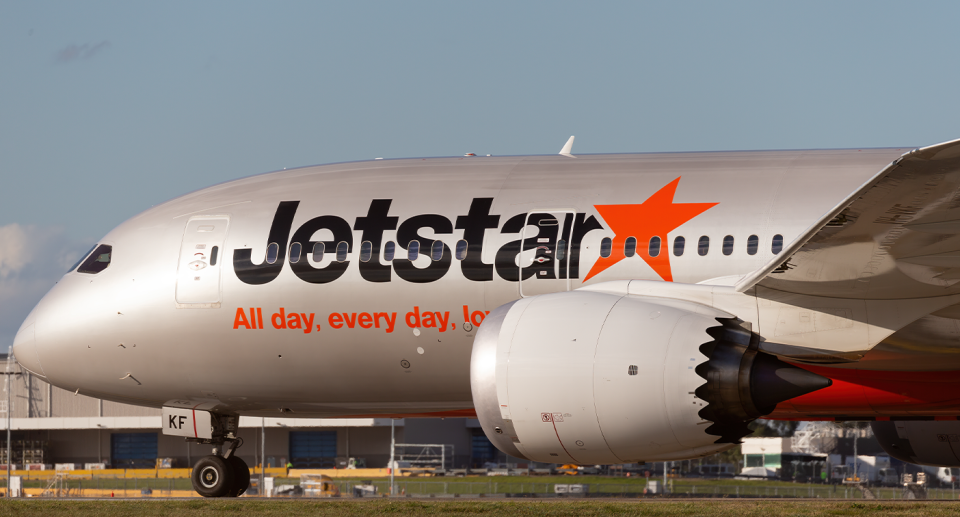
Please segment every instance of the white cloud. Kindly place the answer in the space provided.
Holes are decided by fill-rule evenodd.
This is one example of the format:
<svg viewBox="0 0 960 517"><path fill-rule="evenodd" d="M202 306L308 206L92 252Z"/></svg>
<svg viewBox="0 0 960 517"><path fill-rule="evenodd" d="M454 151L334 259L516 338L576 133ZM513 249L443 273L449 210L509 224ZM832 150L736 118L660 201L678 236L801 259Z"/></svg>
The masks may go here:
<svg viewBox="0 0 960 517"><path fill-rule="evenodd" d="M4 226L0 226L0 279L5 279L11 274L19 272L27 263L29 259L26 240L26 233L24 227L18 224L12 224Z"/></svg>

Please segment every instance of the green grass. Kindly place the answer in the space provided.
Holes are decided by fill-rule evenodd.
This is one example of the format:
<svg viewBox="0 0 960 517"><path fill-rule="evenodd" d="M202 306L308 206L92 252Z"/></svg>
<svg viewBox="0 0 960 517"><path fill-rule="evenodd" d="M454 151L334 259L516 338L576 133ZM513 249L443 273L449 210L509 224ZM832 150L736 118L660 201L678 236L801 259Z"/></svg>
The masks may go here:
<svg viewBox="0 0 960 517"><path fill-rule="evenodd" d="M464 496L478 496L482 494L535 494L554 493L553 484L583 483L588 485L591 495L607 495L611 497L634 496L642 492L647 480L643 478L633 478L594 476L474 476L461 478L449 477L396 478L398 490L407 495L425 495L458 494ZM839 499L861 499L861 492L853 487L771 481L712 480L685 478L670 479L673 493L704 497L767 497ZM190 479L140 479L102 478L91 480L65 480L65 488L99 489L123 491L130 496L147 487L160 495L169 490L192 490ZM350 495L351 485L371 480L381 494L388 492L389 482L387 478L364 479L358 478L334 479L344 495ZM873 488L873 492L881 501L902 499L902 488ZM931 488L928 497L936 499L955 499L960 493L948 489ZM41 480L24 480L25 488L45 488L49 482ZM274 485L299 485L299 478L277 478ZM0 479L0 486L5 486L5 480Z"/></svg>
<svg viewBox="0 0 960 517"><path fill-rule="evenodd" d="M396 484L402 493L414 495L447 494L475 495L484 494L533 494L554 493L553 485L579 483L589 485L590 495L606 494L612 497L641 494L648 481L644 478L632 478L596 476L477 476L460 478L452 477L396 478ZM858 499L863 496L857 488L842 485L806 484L778 481L752 481L728 479L719 480L687 478L669 479L673 493L707 497L730 496L806 498L843 498ZM871 489L878 500L902 499L902 488L885 487ZM930 498L943 499L953 499L960 491L932 488L928 491ZM348 493L350 485L361 483L361 479L334 479L344 494ZM387 493L389 485L388 478L367 479L378 487L379 493ZM277 478L275 485L300 483L298 478Z"/></svg>
<svg viewBox="0 0 960 517"><path fill-rule="evenodd" d="M119 516L123 515L176 517L254 515L275 516L380 515L455 515L585 516L620 515L775 517L801 515L826 516L960 516L960 503L917 502L913 503L867 503L824 501L754 501L736 500L714 501L565 501L559 500L529 501L386 501L381 499L365 501L244 500L109 501L0 500L0 516Z"/></svg>

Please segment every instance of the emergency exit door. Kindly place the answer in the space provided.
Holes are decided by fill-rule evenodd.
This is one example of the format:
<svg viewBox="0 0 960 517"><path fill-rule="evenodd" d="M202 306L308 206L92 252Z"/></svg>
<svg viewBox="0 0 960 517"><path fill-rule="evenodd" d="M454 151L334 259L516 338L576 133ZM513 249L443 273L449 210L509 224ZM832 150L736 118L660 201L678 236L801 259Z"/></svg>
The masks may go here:
<svg viewBox="0 0 960 517"><path fill-rule="evenodd" d="M223 216L217 217L199 217L190 219L186 224L179 257L176 291L176 302L180 308L212 308L219 307L221 292L221 271L224 258L223 246L230 218Z"/></svg>
<svg viewBox="0 0 960 517"><path fill-rule="evenodd" d="M520 270L519 292L522 297L570 290L571 282L569 278L570 244L570 236L575 217L575 210L571 209L531 210L527 215L522 233L521 252L518 258Z"/></svg>

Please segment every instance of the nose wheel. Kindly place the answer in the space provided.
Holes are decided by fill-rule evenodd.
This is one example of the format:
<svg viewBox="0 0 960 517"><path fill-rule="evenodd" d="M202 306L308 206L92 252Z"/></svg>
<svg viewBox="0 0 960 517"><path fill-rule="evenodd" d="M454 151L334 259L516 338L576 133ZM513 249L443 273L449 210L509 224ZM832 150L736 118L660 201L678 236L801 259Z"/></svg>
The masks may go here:
<svg viewBox="0 0 960 517"><path fill-rule="evenodd" d="M250 473L247 464L240 458L232 454L240 442L236 440L230 443L223 456L215 454L206 456L200 459L194 466L191 478L194 490L203 497L237 497L241 495L250 487Z"/></svg>
<svg viewBox="0 0 960 517"><path fill-rule="evenodd" d="M195 491L204 497L221 497L228 496L234 485L234 467L220 456L210 455L202 458L194 465L192 476L192 481Z"/></svg>
<svg viewBox="0 0 960 517"><path fill-rule="evenodd" d="M242 459L237 456L232 456L227 460L233 471L234 477L234 481L231 489L226 496L231 497L237 497L243 494L249 488L250 482L250 471L248 465Z"/></svg>

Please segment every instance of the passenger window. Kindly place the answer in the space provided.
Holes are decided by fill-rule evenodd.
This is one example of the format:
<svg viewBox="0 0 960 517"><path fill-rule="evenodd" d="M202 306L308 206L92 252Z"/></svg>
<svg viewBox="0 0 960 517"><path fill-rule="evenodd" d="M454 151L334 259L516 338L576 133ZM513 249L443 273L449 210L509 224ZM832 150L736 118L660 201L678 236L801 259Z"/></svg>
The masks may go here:
<svg viewBox="0 0 960 517"><path fill-rule="evenodd" d="M211 266L215 266L217 264L219 247L218 246L214 246L211 250L210 263Z"/></svg>
<svg viewBox="0 0 960 517"><path fill-rule="evenodd" d="M349 245L344 240L338 243L336 250L336 260L341 263L346 260L349 249Z"/></svg>
<svg viewBox="0 0 960 517"><path fill-rule="evenodd" d="M732 254L734 247L734 237L730 235L724 237L722 245L722 252L726 257Z"/></svg>
<svg viewBox="0 0 960 517"><path fill-rule="evenodd" d="M111 261L112 251L112 246L108 245L100 245L82 262L77 271L81 273L96 274L106 269L109 265Z"/></svg>
<svg viewBox="0 0 960 517"><path fill-rule="evenodd" d="M637 243L637 239L631 236L626 239L624 246L624 255L627 257L633 257L636 253Z"/></svg>
<svg viewBox="0 0 960 517"><path fill-rule="evenodd" d="M438 261L442 259L444 249L444 245L442 241L437 240L432 243L431 249L431 257L433 261Z"/></svg>
<svg viewBox="0 0 960 517"><path fill-rule="evenodd" d="M610 256L612 251L612 240L609 238L605 238L601 240L600 251L600 257L606 258Z"/></svg>
<svg viewBox="0 0 960 517"><path fill-rule="evenodd" d="M650 257L656 257L660 254L661 241L660 237L655 236L650 239L648 247L648 252Z"/></svg>
<svg viewBox="0 0 960 517"><path fill-rule="evenodd" d="M322 262L325 249L325 244L322 242L317 242L314 246L312 253L313 257L312 257L314 262Z"/></svg>
<svg viewBox="0 0 960 517"><path fill-rule="evenodd" d="M384 259L388 262L394 260L395 250L395 243L392 241L388 241L384 247Z"/></svg>
<svg viewBox="0 0 960 517"><path fill-rule="evenodd" d="M673 252L675 256L682 256L684 252L685 242L685 237L679 236L675 238L673 248Z"/></svg>
<svg viewBox="0 0 960 517"><path fill-rule="evenodd" d="M566 255L566 250L567 244L565 240L562 239L557 242L556 260L561 261L565 259Z"/></svg>
<svg viewBox="0 0 960 517"><path fill-rule="evenodd" d="M291 264L298 263L300 259L302 250L302 244L299 242L293 242L290 247L290 255L289 260ZM211 255L211 265L215 265L215 251ZM216 247L213 248L216 250Z"/></svg>
<svg viewBox="0 0 960 517"><path fill-rule="evenodd" d="M408 245L408 260L413 261L417 260L419 256L419 242L413 239Z"/></svg>
<svg viewBox="0 0 960 517"><path fill-rule="evenodd" d="M372 241L365 241L361 243L360 256L360 262L367 262L371 259L372 255Z"/></svg>
<svg viewBox="0 0 960 517"><path fill-rule="evenodd" d="M266 253L266 262L269 264L275 264L278 258L279 246L277 243L270 243L267 248Z"/></svg>
<svg viewBox="0 0 960 517"><path fill-rule="evenodd" d="M757 254L759 241L758 236L754 235L748 236L747 247L747 251L748 255L753 255Z"/></svg>
<svg viewBox="0 0 960 517"><path fill-rule="evenodd" d="M772 251L774 255L778 254L782 251L783 245L783 239L782 235L778 234L773 237L772 244Z"/></svg>
<svg viewBox="0 0 960 517"><path fill-rule="evenodd" d="M468 242L465 240L460 239L456 244L456 251L455 255L457 260L464 260L467 254Z"/></svg>
<svg viewBox="0 0 960 517"><path fill-rule="evenodd" d="M709 250L709 236L703 236L699 239L698 246L698 254L701 256L706 256Z"/></svg>

